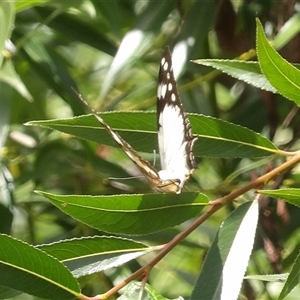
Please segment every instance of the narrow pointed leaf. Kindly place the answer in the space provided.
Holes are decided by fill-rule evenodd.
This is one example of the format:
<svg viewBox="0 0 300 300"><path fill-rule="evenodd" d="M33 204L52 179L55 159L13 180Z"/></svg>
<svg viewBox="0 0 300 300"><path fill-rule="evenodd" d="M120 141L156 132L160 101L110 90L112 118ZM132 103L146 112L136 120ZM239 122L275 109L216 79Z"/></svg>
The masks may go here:
<svg viewBox="0 0 300 300"><path fill-rule="evenodd" d="M257 191L258 193L266 195L271 197L278 198L297 206L300 206L300 189L279 189L275 190L261 190Z"/></svg>
<svg viewBox="0 0 300 300"><path fill-rule="evenodd" d="M195 144L194 151L195 156L218 157L260 157L272 154L276 154L278 150L273 143L261 135L247 128L218 119L202 115L190 114L189 117L194 135L199 137ZM114 112L110 113L102 113L101 117L128 142L138 151L152 153L154 149L157 149L157 141L156 116L154 113L139 112ZM88 140L111 146L118 146L93 116L87 115L68 119L60 119L44 121L33 121L26 123L26 125L37 126L57 130Z"/></svg>
<svg viewBox="0 0 300 300"><path fill-rule="evenodd" d="M155 247L148 247L144 244L127 239L118 237L98 236L78 238L54 243L52 244L38 246L38 248L56 258L65 264L75 277L80 277L102 271L125 264L127 262L140 256L155 250Z"/></svg>
<svg viewBox="0 0 300 300"><path fill-rule="evenodd" d="M202 269L191 296L191 300L200 300L205 299L218 300L237 299L238 294L250 255L253 246L258 217L258 205L256 201L252 203L246 203L237 208L223 223L207 255Z"/></svg>
<svg viewBox="0 0 300 300"><path fill-rule="evenodd" d="M199 60L192 61L195 63L207 66L212 67L248 84L250 84L256 87L273 93L277 93L277 91L270 83L262 73L258 62L249 61L233 60L208 59L207 59L203 59Z"/></svg>
<svg viewBox="0 0 300 300"><path fill-rule="evenodd" d="M29 1L16 1L15 5L14 3L16 10L16 12L20 12L29 8L33 7L37 5L42 6L40 5L44 4L48 2L51 2L51 0L33 0Z"/></svg>
<svg viewBox="0 0 300 300"><path fill-rule="evenodd" d="M259 280L269 282L285 282L288 276L287 272L282 274L276 274L258 275L248 275L243 278L248 279Z"/></svg>
<svg viewBox="0 0 300 300"><path fill-rule="evenodd" d="M285 97L295 102L300 107L300 71L280 56L269 43L263 31L263 28L260 22L257 19L257 53L261 69L264 74L271 84L275 87L277 91Z"/></svg>
<svg viewBox="0 0 300 300"><path fill-rule="evenodd" d="M295 11L295 13L284 23L282 27L279 28L279 32L277 34L274 38L274 48L278 50L285 46L288 43L300 32L300 13Z"/></svg>
<svg viewBox="0 0 300 300"><path fill-rule="evenodd" d="M3 50L5 45L5 41L10 38L11 31L13 27L13 25L15 14L15 3L14 3L10 1L1 1L0 4L0 67L2 66L3 56Z"/></svg>
<svg viewBox="0 0 300 300"><path fill-rule="evenodd" d="M300 255L299 253L294 263L291 271L281 292L279 298L279 300L281 300L285 298L300 282Z"/></svg>
<svg viewBox="0 0 300 300"><path fill-rule="evenodd" d="M19 92L24 98L31 102L33 101L33 97L32 96L19 76L13 66L12 61L6 61L3 65L1 70L0 71L0 81L2 81L8 84L13 88Z"/></svg>
<svg viewBox="0 0 300 300"><path fill-rule="evenodd" d="M38 249L33 247L26 243L12 238L6 235L0 235L0 285L39 297L47 299L75 299L79 296L80 290L78 284L66 267L57 260Z"/></svg>
<svg viewBox="0 0 300 300"><path fill-rule="evenodd" d="M195 147L195 155L199 156L212 157L260 157L277 153L277 149L273 143L261 135L247 128L215 118L199 115L190 115L189 118L191 122L193 133L199 137Z"/></svg>
<svg viewBox="0 0 300 300"><path fill-rule="evenodd" d="M223 277L222 287L221 300L234 299L238 299L239 294L243 279L253 247L255 236L258 219L258 201L254 200L246 213L240 225L232 244L227 241L224 243L225 248L220 251L227 249L225 247L230 246L230 250L226 259L223 270L222 279ZM225 236L227 230L224 226L220 231L224 230ZM234 227L230 224L228 229L234 229ZM223 262L225 257L223 255ZM219 244L221 249L221 242L220 244ZM222 253L225 254L225 251Z"/></svg>
<svg viewBox="0 0 300 300"><path fill-rule="evenodd" d="M101 117L128 142L130 143L132 147L138 151L153 153L153 149L156 149L157 139L157 135L155 117L154 113L138 112L112 112L101 114ZM95 118L93 115L87 115L66 119L60 119L44 121L32 121L25 124L27 125L39 126L59 131L70 134L83 139L92 141L111 146L118 147L116 143Z"/></svg>
<svg viewBox="0 0 300 300"><path fill-rule="evenodd" d="M42 195L49 199L52 203L65 213L86 224L99 230L111 233L128 234L136 235L153 233L182 223L200 214L203 208L208 202L208 198L204 195L196 193L169 194L151 195L129 195L107 196L80 196L74 195L66 196L56 195L38 191Z"/></svg>

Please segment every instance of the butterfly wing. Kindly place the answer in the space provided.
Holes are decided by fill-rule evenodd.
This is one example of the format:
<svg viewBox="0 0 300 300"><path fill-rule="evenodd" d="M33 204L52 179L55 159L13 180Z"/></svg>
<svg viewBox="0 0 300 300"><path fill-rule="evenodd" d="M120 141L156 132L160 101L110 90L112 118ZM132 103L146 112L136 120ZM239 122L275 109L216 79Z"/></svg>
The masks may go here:
<svg viewBox="0 0 300 300"><path fill-rule="evenodd" d="M196 166L192 150L196 138L193 137L188 119L184 111L180 100L176 82L173 74L171 56L169 48L166 48L162 57L159 74L157 97L157 113L158 131L159 151L162 170L158 172L149 162L141 158L136 151L95 112L79 94L78 95L81 100L89 109L94 116L134 163L136 164L148 180L151 187L154 191L161 192L171 192L180 193L184 183Z"/></svg>
<svg viewBox="0 0 300 300"><path fill-rule="evenodd" d="M157 111L158 141L161 167L162 169L159 173L161 179L176 179L180 180L180 189L191 173L197 166L193 154L193 146L196 139L192 134L189 121L184 111L179 95L176 82L174 77L172 65L171 54L169 48L167 47L164 52L161 60L158 83L157 94Z"/></svg>

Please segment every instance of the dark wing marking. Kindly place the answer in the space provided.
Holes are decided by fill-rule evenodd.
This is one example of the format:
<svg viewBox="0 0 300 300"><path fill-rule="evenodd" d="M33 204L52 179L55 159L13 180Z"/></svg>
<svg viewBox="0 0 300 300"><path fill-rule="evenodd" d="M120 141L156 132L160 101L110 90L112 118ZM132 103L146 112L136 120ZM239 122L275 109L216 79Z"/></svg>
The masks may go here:
<svg viewBox="0 0 300 300"><path fill-rule="evenodd" d="M162 178L162 174L170 179L179 179L183 186L185 181L193 170L197 167L193 153L193 146L196 139L192 134L190 124L182 105L179 95L176 81L174 77L172 65L171 54L169 48L167 47L164 52L161 60L159 73L157 93L157 115L158 137L160 158L162 170L159 173Z"/></svg>

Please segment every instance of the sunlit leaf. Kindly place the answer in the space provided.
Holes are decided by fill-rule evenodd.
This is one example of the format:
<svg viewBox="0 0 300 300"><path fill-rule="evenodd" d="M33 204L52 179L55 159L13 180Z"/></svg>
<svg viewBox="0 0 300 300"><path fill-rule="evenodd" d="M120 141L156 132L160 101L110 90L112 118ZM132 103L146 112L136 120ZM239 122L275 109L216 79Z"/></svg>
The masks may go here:
<svg viewBox="0 0 300 300"><path fill-rule="evenodd" d="M274 48L278 50L280 49L292 40L300 31L300 14L299 12L295 12L284 24L279 30L279 31L275 37L273 43Z"/></svg>
<svg viewBox="0 0 300 300"><path fill-rule="evenodd" d="M94 236L92 237L85 237L62 241L51 244L38 246L38 248L56 258L65 264L75 277L80 277L102 271L125 264L125 263L140 256L155 250L155 247L148 247L144 244L127 239L118 237L98 236Z"/></svg>
<svg viewBox="0 0 300 300"><path fill-rule="evenodd" d="M223 223L208 252L199 277L192 293L191 300L212 299L218 300L237 299L243 278L253 246L258 217L258 204L255 200L253 203L246 203L238 207Z"/></svg>
<svg viewBox="0 0 300 300"><path fill-rule="evenodd" d="M275 87L278 92L289 99L293 101L300 107L300 86L299 82L300 75L300 71L280 56L271 46L265 36L261 23L257 19L257 53L259 61L260 66L264 74L271 84Z"/></svg>
<svg viewBox="0 0 300 300"><path fill-rule="evenodd" d="M275 93L278 91L273 87L262 73L259 66L258 62L249 61L231 60L209 59L202 59L200 60L196 60L192 62L203 65L212 67L225 73L239 80L243 81L256 87L261 89Z"/></svg>

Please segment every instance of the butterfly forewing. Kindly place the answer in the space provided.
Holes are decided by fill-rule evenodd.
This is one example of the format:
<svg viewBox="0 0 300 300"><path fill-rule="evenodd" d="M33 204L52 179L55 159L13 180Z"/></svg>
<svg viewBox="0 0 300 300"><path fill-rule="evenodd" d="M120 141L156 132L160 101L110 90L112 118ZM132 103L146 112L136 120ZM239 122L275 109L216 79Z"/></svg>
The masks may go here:
<svg viewBox="0 0 300 300"><path fill-rule="evenodd" d="M162 57L160 66L157 93L157 114L158 132L159 152L162 171L158 173L171 179L179 179L181 183L182 187L185 181L196 166L192 150L196 138L193 137L189 121L184 111L179 95L173 72L171 56L169 48L166 48Z"/></svg>

